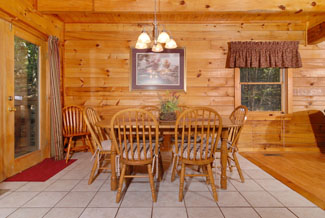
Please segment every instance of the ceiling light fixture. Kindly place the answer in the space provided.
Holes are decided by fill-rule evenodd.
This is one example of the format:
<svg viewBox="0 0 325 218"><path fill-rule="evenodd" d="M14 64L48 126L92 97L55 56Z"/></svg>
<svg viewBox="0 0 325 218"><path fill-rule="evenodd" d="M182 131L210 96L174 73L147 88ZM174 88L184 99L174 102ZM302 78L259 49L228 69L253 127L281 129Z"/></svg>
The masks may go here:
<svg viewBox="0 0 325 218"><path fill-rule="evenodd" d="M149 48L152 41L153 41L152 46L152 51L155 52L162 52L164 49L164 47L168 49L172 49L177 48L177 45L175 41L167 32L163 26L163 28L162 32L158 35L159 31L158 27L159 25L157 21L157 5L156 0L155 1L154 19L153 26L153 32L152 36L153 40L151 40L149 34L143 29L142 33L139 35L135 48L140 49L145 49Z"/></svg>

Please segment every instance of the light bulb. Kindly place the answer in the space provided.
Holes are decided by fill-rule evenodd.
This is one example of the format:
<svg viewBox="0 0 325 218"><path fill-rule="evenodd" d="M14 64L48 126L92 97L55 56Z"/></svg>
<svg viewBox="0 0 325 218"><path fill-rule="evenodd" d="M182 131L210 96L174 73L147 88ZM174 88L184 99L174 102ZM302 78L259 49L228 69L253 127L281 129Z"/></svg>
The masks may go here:
<svg viewBox="0 0 325 218"><path fill-rule="evenodd" d="M140 49L144 49L148 48L148 45L145 43L143 43L139 41L138 40L135 46L135 48Z"/></svg>
<svg viewBox="0 0 325 218"><path fill-rule="evenodd" d="M172 49L177 48L177 45L174 39L170 38L171 39L167 41L165 45L165 48Z"/></svg>
<svg viewBox="0 0 325 218"><path fill-rule="evenodd" d="M139 36L138 38L138 42L145 43L150 43L151 41L151 40L148 34L146 33L148 32L143 31L142 32Z"/></svg>
<svg viewBox="0 0 325 218"><path fill-rule="evenodd" d="M154 52L162 52L163 50L163 48L161 44L159 43L157 43L153 45L152 50Z"/></svg>
<svg viewBox="0 0 325 218"><path fill-rule="evenodd" d="M157 41L160 43L166 43L170 38L168 34L166 33L168 32L162 31L159 35Z"/></svg>

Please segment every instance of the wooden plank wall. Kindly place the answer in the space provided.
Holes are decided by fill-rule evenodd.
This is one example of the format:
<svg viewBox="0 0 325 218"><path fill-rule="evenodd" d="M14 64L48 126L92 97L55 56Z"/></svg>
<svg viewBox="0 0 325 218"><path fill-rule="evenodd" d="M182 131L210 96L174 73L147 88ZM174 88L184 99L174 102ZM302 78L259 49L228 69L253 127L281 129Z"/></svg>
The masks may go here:
<svg viewBox="0 0 325 218"><path fill-rule="evenodd" d="M198 105L211 107L217 110L221 115L229 115L234 108L234 69L225 69L228 41L245 40L300 40L300 50L303 61L303 68L294 70L293 87L293 114L288 115L289 120L282 121L277 118L268 116L257 119L251 117L244 130L239 145L241 150L262 150L276 149L293 150L297 149L318 150L308 112L298 112L303 110L315 109L322 110L325 102L325 50L323 45L305 46L305 24L301 23L258 23L186 24L166 24L166 29L170 31L179 46L186 48L187 76L187 93L181 93L180 104L194 106ZM133 46L143 26L134 24L65 24L64 88L64 105L74 104L84 106L93 106L105 117L110 116L117 111L123 108L135 107L141 105L154 105L159 103L158 95L164 92L148 91L129 91L129 48ZM284 142L288 146L283 146Z"/></svg>

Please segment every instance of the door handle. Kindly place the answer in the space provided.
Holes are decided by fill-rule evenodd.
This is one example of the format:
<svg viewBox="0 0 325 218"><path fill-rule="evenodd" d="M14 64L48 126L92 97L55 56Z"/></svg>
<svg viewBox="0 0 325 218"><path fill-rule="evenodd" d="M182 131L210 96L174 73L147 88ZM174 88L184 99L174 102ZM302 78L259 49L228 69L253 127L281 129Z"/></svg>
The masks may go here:
<svg viewBox="0 0 325 218"><path fill-rule="evenodd" d="M16 110L16 108L14 107L9 107L8 110L10 112L15 112Z"/></svg>

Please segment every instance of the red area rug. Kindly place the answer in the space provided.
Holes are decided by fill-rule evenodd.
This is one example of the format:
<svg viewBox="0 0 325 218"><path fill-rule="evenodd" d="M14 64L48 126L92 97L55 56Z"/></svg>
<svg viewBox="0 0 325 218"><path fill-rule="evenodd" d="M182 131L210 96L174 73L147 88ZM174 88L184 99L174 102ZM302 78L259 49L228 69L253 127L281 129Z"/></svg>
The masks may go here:
<svg viewBox="0 0 325 218"><path fill-rule="evenodd" d="M48 158L46 159L45 159L40 163L32 167L27 169L22 172L15 175L5 180L7 182L15 182L19 181L32 182L43 182L47 180L65 168L73 163L77 159L70 159L67 164L64 160L55 161L54 159Z"/></svg>

